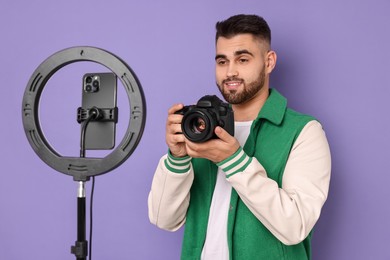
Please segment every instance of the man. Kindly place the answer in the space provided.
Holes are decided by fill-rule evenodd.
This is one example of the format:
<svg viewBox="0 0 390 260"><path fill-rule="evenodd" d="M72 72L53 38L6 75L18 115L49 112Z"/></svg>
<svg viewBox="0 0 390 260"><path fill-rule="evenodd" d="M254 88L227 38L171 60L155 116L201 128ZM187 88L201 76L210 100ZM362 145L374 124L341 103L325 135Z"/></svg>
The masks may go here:
<svg viewBox="0 0 390 260"><path fill-rule="evenodd" d="M216 127L215 132L217 138L201 143L193 143L180 134L182 115L174 113L182 108L182 104L173 105L169 110L166 126L166 139L169 149L168 154L162 157L155 173L148 201L150 222L163 229L175 231L185 224L185 229L182 252L182 259L243 259L247 260L258 259L311 259L310 244L311 232L320 215L321 209L327 197L330 179L331 161L328 143L320 123L313 118L296 112L288 108L286 99L274 89L269 88L270 75L276 64L276 53L271 50L271 32L265 20L257 15L237 15L216 24L216 79L218 88L226 101L232 105L235 121L235 133L233 137L220 127Z"/></svg>

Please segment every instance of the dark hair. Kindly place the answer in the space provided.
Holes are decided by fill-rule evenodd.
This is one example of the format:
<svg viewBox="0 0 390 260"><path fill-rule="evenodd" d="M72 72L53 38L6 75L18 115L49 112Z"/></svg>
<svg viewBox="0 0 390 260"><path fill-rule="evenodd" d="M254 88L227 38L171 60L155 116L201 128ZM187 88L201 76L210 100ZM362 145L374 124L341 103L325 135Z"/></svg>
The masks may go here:
<svg viewBox="0 0 390 260"><path fill-rule="evenodd" d="M252 35L271 44L271 31L266 21L262 17L255 15L250 15L240 14L231 17L225 20L216 23L216 35L215 42L220 37L230 38L239 34L243 34L247 33Z"/></svg>

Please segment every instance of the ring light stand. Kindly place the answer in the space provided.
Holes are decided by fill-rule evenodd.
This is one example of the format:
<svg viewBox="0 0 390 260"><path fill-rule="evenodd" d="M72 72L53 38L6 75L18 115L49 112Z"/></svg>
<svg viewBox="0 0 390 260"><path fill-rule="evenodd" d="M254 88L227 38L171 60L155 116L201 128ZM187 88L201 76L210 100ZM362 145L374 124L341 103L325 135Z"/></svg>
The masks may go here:
<svg viewBox="0 0 390 260"><path fill-rule="evenodd" d="M111 53L99 48L84 46L65 49L54 54L47 59L35 70L28 83L24 94L22 108L22 116L24 129L29 142L36 154L48 165L57 171L67 175L73 176L74 181L79 181L78 196L78 222L77 235L78 239L71 250L78 260L85 260L87 253L87 242L85 238L85 189L84 184L93 176L104 174L114 169L123 163L134 151L140 140L144 129L146 118L146 105L144 95L140 84L136 76L129 66L123 60ZM103 158L87 158L81 155L78 157L66 157L59 154L51 147L45 138L41 129L39 120L38 111L39 101L43 90L46 84L53 74L66 65L81 61L88 61L98 63L110 69L121 81L126 90L129 101L131 111L130 118L127 130L120 144L109 154Z"/></svg>

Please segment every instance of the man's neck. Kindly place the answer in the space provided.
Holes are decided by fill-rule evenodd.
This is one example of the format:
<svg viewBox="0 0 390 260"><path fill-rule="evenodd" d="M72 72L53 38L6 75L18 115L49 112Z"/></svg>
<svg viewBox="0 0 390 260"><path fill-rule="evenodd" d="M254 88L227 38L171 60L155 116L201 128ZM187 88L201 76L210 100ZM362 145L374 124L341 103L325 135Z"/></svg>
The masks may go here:
<svg viewBox="0 0 390 260"><path fill-rule="evenodd" d="M269 88L267 87L263 87L256 96L246 102L242 104L233 104L232 106L234 113L234 117L235 121L251 121L256 119L260 111L267 99L269 95Z"/></svg>

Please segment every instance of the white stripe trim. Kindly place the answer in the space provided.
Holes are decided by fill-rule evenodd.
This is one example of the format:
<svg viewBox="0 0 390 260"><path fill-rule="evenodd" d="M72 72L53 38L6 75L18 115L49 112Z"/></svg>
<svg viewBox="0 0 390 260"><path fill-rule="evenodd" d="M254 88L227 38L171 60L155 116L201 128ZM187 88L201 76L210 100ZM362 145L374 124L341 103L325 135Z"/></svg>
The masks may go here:
<svg viewBox="0 0 390 260"><path fill-rule="evenodd" d="M190 164L189 163L183 166L180 166L172 164L169 159L166 161L169 166L174 169L181 170L186 170L190 168Z"/></svg>
<svg viewBox="0 0 390 260"><path fill-rule="evenodd" d="M172 156L169 156L169 160L176 164L182 164L189 163L191 161L191 157L189 157L185 159L178 159Z"/></svg>
<svg viewBox="0 0 390 260"><path fill-rule="evenodd" d="M223 169L227 168L228 167L232 164L239 160L242 156L243 156L244 152L242 148L241 151L235 156L225 163L219 166Z"/></svg>
<svg viewBox="0 0 390 260"><path fill-rule="evenodd" d="M243 161L233 168L226 172L225 171L226 175L229 175L239 170L249 161L250 157L246 155Z"/></svg>

